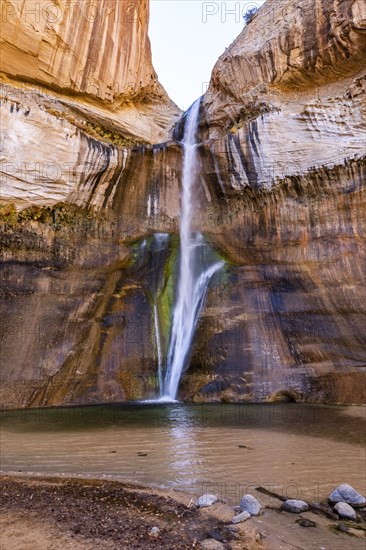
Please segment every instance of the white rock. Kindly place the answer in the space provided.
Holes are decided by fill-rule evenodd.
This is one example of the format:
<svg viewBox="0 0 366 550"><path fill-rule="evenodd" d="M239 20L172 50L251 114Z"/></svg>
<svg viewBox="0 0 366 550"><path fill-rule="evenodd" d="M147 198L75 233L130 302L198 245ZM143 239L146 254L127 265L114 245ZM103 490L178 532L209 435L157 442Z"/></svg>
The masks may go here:
<svg viewBox="0 0 366 550"><path fill-rule="evenodd" d="M308 505L305 501L294 499L288 499L283 503L282 508L283 509L289 512L296 513L300 513L309 510L309 506Z"/></svg>
<svg viewBox="0 0 366 550"><path fill-rule="evenodd" d="M247 520L251 517L250 513L246 511L243 511L243 512L237 515L232 519L232 523L235 524L243 522Z"/></svg>
<svg viewBox="0 0 366 550"><path fill-rule="evenodd" d="M149 536L152 537L158 537L158 536L160 533L160 529L158 527L154 526L155 527L152 527L149 533Z"/></svg>
<svg viewBox="0 0 366 550"><path fill-rule="evenodd" d="M195 505L200 508L208 507L214 504L218 501L218 497L216 495L210 494L205 494L201 496L196 500Z"/></svg>
<svg viewBox="0 0 366 550"><path fill-rule="evenodd" d="M240 502L240 508L243 512L246 511L252 516L256 516L260 514L261 510L261 505L259 501L253 496L249 494L243 496Z"/></svg>
<svg viewBox="0 0 366 550"><path fill-rule="evenodd" d="M344 502L354 507L361 507L366 506L366 499L351 486L348 484L342 484L335 489L329 496L328 499L330 503L335 504L339 502Z"/></svg>
<svg viewBox="0 0 366 550"><path fill-rule="evenodd" d="M356 520L357 519L357 515L354 509L348 504L344 502L339 502L335 505L334 509L341 518Z"/></svg>
<svg viewBox="0 0 366 550"><path fill-rule="evenodd" d="M206 539L200 542L200 546L201 550L225 550L225 546L221 543L220 542L213 539Z"/></svg>

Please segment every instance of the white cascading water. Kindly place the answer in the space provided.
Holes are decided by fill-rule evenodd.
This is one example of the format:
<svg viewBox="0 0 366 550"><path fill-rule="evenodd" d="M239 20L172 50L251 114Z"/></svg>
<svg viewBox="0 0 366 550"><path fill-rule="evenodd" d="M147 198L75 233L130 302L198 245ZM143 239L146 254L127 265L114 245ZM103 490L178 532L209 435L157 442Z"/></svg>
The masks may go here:
<svg viewBox="0 0 366 550"><path fill-rule="evenodd" d="M192 106L188 112L185 127L183 143L184 151L182 182L180 229L180 260L177 292L177 296L173 312L173 318L167 358L167 365L163 387L162 400L175 400L179 386L179 382L187 360L206 290L212 276L224 263L220 261L215 263L200 269L200 255L206 248L202 234L192 232L192 215L194 211L193 198L193 191L197 176L197 145L195 140L200 104L200 98Z"/></svg>
<svg viewBox="0 0 366 550"><path fill-rule="evenodd" d="M157 346L158 360L158 374L159 388L163 388L163 359L161 347L161 341L159 325L158 312L157 305L155 301L154 306L154 317L155 333L155 337Z"/></svg>
<svg viewBox="0 0 366 550"><path fill-rule="evenodd" d="M154 315L155 337L157 347L158 363L158 378L160 391L162 391L163 385L163 354L161 345L161 341L158 310L157 304L155 299L154 306ZM169 238L169 234L159 233L154 234L155 246L155 252L160 252L166 245Z"/></svg>

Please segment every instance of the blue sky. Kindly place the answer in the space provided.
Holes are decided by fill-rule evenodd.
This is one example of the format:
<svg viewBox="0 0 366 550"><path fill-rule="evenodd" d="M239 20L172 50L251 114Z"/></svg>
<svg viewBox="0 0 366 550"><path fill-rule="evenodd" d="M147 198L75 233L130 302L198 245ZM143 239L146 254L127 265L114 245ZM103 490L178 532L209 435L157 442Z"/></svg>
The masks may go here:
<svg viewBox="0 0 366 550"><path fill-rule="evenodd" d="M260 7L265 0L220 1L190 0L150 0L150 19L149 34L151 42L154 68L158 74L160 81L166 89L171 98L183 109L187 109L193 101L205 92L209 81L212 69L217 59L239 34L244 26L243 13L253 7Z"/></svg>

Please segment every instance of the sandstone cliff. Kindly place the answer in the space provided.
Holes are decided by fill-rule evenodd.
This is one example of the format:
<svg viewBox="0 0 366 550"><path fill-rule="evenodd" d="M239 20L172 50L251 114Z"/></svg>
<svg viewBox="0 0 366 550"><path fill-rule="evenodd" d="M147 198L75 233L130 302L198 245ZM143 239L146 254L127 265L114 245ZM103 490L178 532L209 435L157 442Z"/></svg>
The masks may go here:
<svg viewBox="0 0 366 550"><path fill-rule="evenodd" d="M221 134L232 125L250 117L255 118L262 112L278 109L293 113L301 110L304 104L329 97L335 98L338 90L344 91L347 80L351 83L357 75L363 76L365 67L365 47L366 7L362 0L268 0L233 43L218 60L213 70L210 84L204 99L208 121L210 125L210 134Z"/></svg>
<svg viewBox="0 0 366 550"><path fill-rule="evenodd" d="M195 384L199 397L251 395L259 399L276 393L297 398L306 395L313 399L348 401L364 400L365 343L363 326L365 321L365 243L366 43L366 4L357 0L312 0L306 1L268 0L214 67L208 92L203 99L202 133L214 161L206 172L207 180L218 189L226 206L218 206L217 222L211 228L233 262L242 266L234 269L230 292L212 291L200 327L192 360L197 372L214 374L212 381L202 389L202 381ZM189 378L188 388L192 391L193 379Z"/></svg>
<svg viewBox="0 0 366 550"><path fill-rule="evenodd" d="M210 292L195 341L190 367L183 382L181 395L193 399L257 399L282 397L337 402L365 401L365 341L363 328L365 320L365 145L366 141L365 6L360 2L273 2L269 0L215 66L209 90L202 101L200 130L203 141L200 151L202 175L197 195L196 229L203 230L228 261L228 271Z"/></svg>
<svg viewBox="0 0 366 550"><path fill-rule="evenodd" d="M29 136L31 142L46 138L52 151L65 149L65 159L44 154L43 158L49 162L69 161L68 148L77 149L78 143L67 141L77 128L98 139L119 145L142 142L147 143L165 141L180 112L163 89L152 66L148 27L149 13L147 0L132 1L106 0L75 2L64 0L3 0L1 8L0 70L2 98L9 103L16 102L17 121L6 120L2 125L6 140L10 131L13 142L25 140ZM30 146L26 152L20 148L17 152L17 160L27 162L34 152ZM26 120L21 116L25 111L30 117Z"/></svg>
<svg viewBox="0 0 366 550"><path fill-rule="evenodd" d="M255 400L285 396L300 400L335 402L360 402L365 400L365 200L366 161L365 156L365 5L359 0L269 0L215 66L208 93L202 98L200 124L200 178L196 186L195 228L203 232L227 266L214 278L198 328L190 365L183 378L180 397L194 400ZM3 193L1 246L4 261L1 270L2 400L4 407L85 403L152 397L157 392L157 353L154 324L154 307L160 308L163 343L169 328L177 253L181 149L177 142L133 147L127 140L145 136L134 128L129 137L125 121L122 145L97 139L87 116L82 126L80 112L105 113L106 97L80 99L54 104L53 96L5 86L2 110L6 126L2 187ZM179 138L185 118L174 133ZM144 104L136 104L135 114Z"/></svg>

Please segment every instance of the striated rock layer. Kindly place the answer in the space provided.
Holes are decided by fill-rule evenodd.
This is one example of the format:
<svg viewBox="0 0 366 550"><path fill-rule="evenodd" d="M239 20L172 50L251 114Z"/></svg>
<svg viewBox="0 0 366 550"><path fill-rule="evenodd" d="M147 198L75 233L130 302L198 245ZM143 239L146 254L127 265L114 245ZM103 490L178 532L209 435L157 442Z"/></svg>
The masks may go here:
<svg viewBox="0 0 366 550"><path fill-rule="evenodd" d="M365 371L365 272L366 82L364 72L366 49L365 4L359 0L311 0L301 1L269 0L215 65L210 86L201 103L199 156L201 165L196 186L194 224L226 261L226 267L213 280L197 330L191 360L182 381L179 397L192 400L240 400L289 399L323 402L364 402L366 398ZM157 392L157 352L154 316L158 310L163 352L167 347L177 262L180 184L182 153L178 142L131 147L128 134L122 132L125 142L96 140L102 129L93 118L93 125L81 125L70 102L66 108L48 97L19 92L14 85L3 87L4 100L1 109L6 122L1 187L3 195L1 245L3 261L1 268L1 403L6 407L108 402L153 397ZM106 107L95 104L87 106L94 116ZM179 141L184 117L174 132Z"/></svg>
<svg viewBox="0 0 366 550"><path fill-rule="evenodd" d="M71 112L73 117L80 121L87 120L121 133L148 142L165 141L173 122L181 113L170 99L161 85L153 68L148 33L149 9L148 0L128 1L106 0L74 2L67 0L3 0L1 7L0 74L2 82L14 85L24 96L21 101L27 105L30 91L36 96L36 102L40 107L46 102L53 112L58 110L64 117ZM47 126L58 125L54 120L49 120Z"/></svg>
<svg viewBox="0 0 366 550"><path fill-rule="evenodd" d="M213 232L233 262L241 265L233 269L229 293L220 289L211 292L200 326L193 355L191 372L207 374L212 379L202 387L202 379L192 374L185 386L193 399L287 398L347 402L364 402L366 398L365 357L365 207L366 82L365 73L366 45L366 5L359 0L315 0L307 1L269 0L215 65L207 94L203 97L204 115L201 126L214 161L206 172L206 178L221 191L224 208L220 206Z"/></svg>
<svg viewBox="0 0 366 550"><path fill-rule="evenodd" d="M330 96L334 98L339 90L343 91L347 78L350 83L357 74L363 75L365 67L366 21L366 6L362 0L267 0L257 14L220 58L214 67L210 84L204 99L211 134L221 134L226 125L247 117L255 118L259 113L278 108L285 115L300 111L305 103Z"/></svg>

